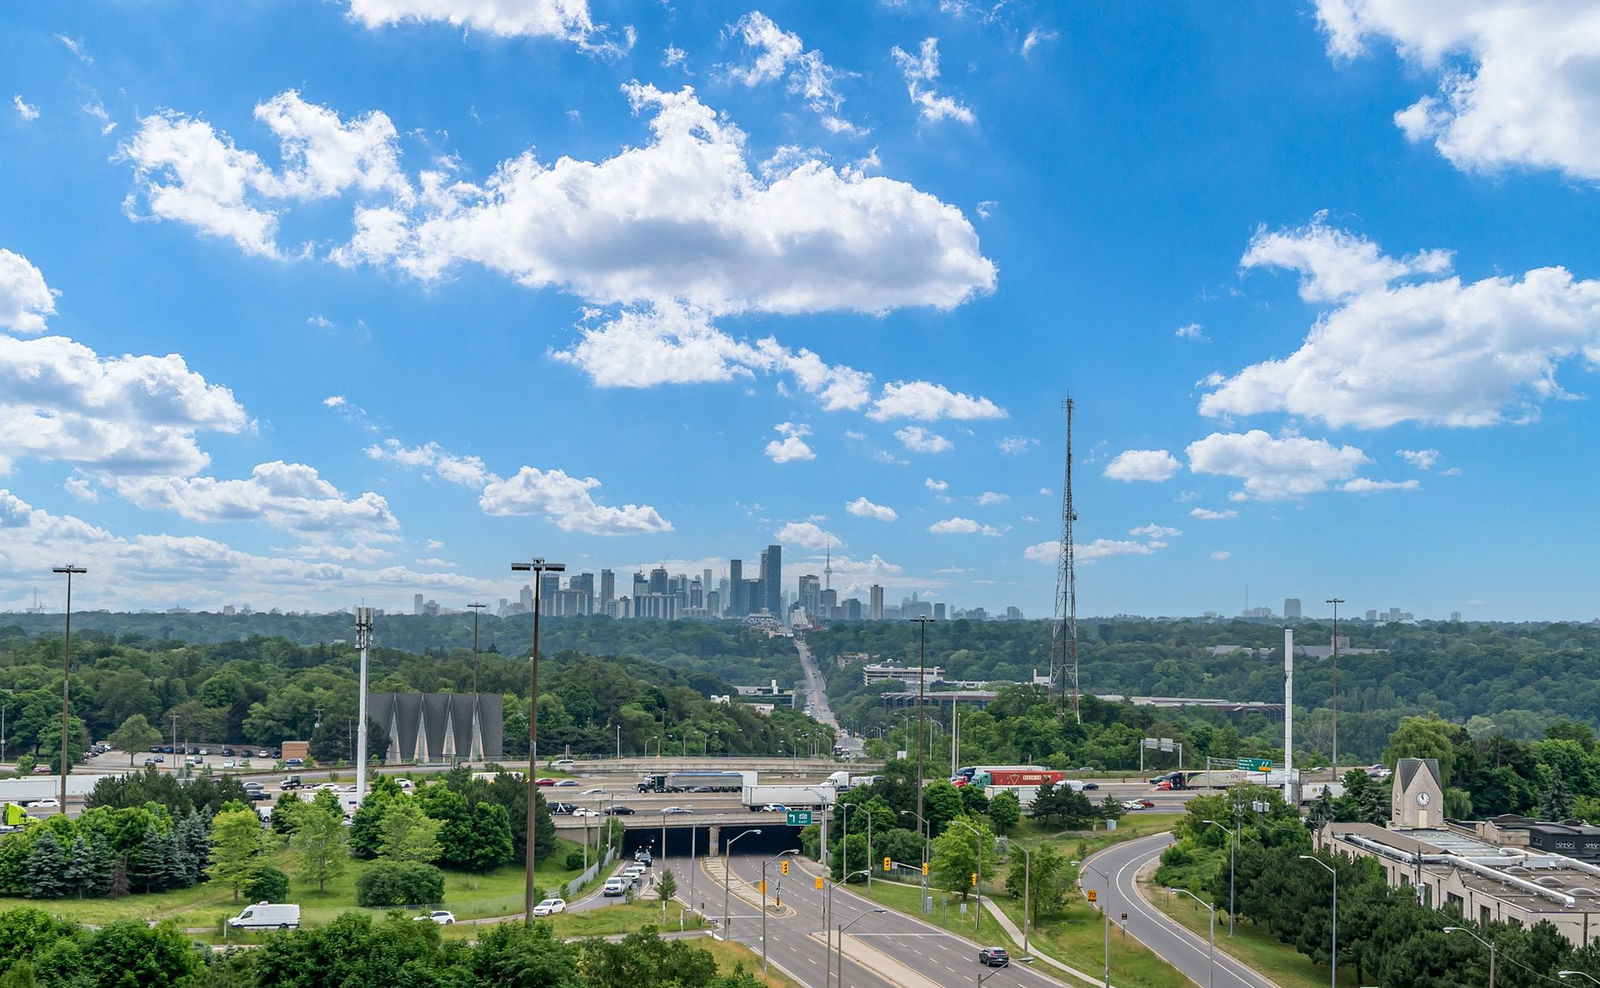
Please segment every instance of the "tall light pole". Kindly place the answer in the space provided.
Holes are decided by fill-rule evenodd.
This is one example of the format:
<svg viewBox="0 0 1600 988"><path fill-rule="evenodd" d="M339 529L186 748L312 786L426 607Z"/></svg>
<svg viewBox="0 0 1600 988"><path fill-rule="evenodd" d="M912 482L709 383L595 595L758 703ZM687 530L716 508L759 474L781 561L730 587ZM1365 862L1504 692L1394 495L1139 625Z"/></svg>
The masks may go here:
<svg viewBox="0 0 1600 988"><path fill-rule="evenodd" d="M1027 960L1030 953L1029 938L1030 934L1031 874L1031 851L1019 841L1014 842L1008 838L999 838L1004 841L1008 847L1014 846L1025 854L1024 887L1024 921L1023 930L1024 934L1023 957Z"/></svg>
<svg viewBox="0 0 1600 988"><path fill-rule="evenodd" d="M511 563L513 572L531 572L534 586L533 641L530 668L529 758L525 837L525 924L531 927L533 920L533 908L536 902L535 887L535 849L537 790L537 721L539 654L539 638L543 572L564 572L564 564L547 562L541 558L536 557L528 563Z"/></svg>
<svg viewBox="0 0 1600 988"><path fill-rule="evenodd" d="M758 835L762 832L759 827L752 830L747 830L735 835L727 841L724 846L724 911L722 927L722 939L727 940L730 921L729 906L730 871L730 857L732 845L739 839L752 834Z"/></svg>
<svg viewBox="0 0 1600 988"><path fill-rule="evenodd" d="M1084 862L1080 866L1100 876L1103 882L1102 893L1106 898L1099 905L1104 919L1104 988L1111 988L1109 947L1111 919L1109 914L1110 908L1109 896L1113 888L1113 883L1109 874Z"/></svg>
<svg viewBox="0 0 1600 988"><path fill-rule="evenodd" d="M1208 984L1209 988L1214 988L1215 956L1215 914L1214 907L1197 896L1185 889L1168 887L1167 892L1172 893L1180 893L1188 896L1207 909L1210 914L1209 963Z"/></svg>
<svg viewBox="0 0 1600 988"><path fill-rule="evenodd" d="M919 823L919 828L924 831L924 844L922 856L922 871L920 907L924 913L931 912L931 905L928 895L928 869L929 855L927 846L929 838L927 834L931 832L924 817L918 812L907 810L901 810L901 815L914 815Z"/></svg>
<svg viewBox="0 0 1600 988"><path fill-rule="evenodd" d="M1570 978L1574 976L1581 977L1597 985L1600 985L1600 979L1581 971L1571 970L1562 970L1557 972L1559 977L1564 978Z"/></svg>
<svg viewBox="0 0 1600 988"><path fill-rule="evenodd" d="M356 777L356 801L359 806L367 796L367 778L369 757L368 708L368 653L372 642L374 608L362 606L356 609L356 641L359 653Z"/></svg>
<svg viewBox="0 0 1600 988"><path fill-rule="evenodd" d="M760 889L762 898L761 909L762 929L761 936L763 973L767 972L768 968L767 945L767 907L766 903L767 875L767 868L770 863L788 855L796 855L800 853L799 848L784 851L762 862Z"/></svg>
<svg viewBox="0 0 1600 988"><path fill-rule="evenodd" d="M487 605L483 603L468 603L467 607L472 609L474 617L473 638L473 655L471 689L474 696L474 704L476 710L476 696L478 692L479 637L479 623L480 613Z"/></svg>
<svg viewBox="0 0 1600 988"><path fill-rule="evenodd" d="M1457 932L1466 933L1488 949L1490 957L1488 984L1489 988L1494 988L1496 981L1496 961L1497 949L1494 943L1479 936L1468 929L1462 927L1449 926L1442 928L1446 933Z"/></svg>
<svg viewBox="0 0 1600 988"><path fill-rule="evenodd" d="M67 575L66 592L64 659L64 672L62 698L60 764L60 812L65 814L67 802L67 777L69 772L68 751L71 654L70 648L72 607L71 602L73 574L86 574L86 568L70 565L52 568L53 573Z"/></svg>
<svg viewBox="0 0 1600 988"><path fill-rule="evenodd" d="M836 964L837 974L833 980L833 984L843 988L842 971L842 942L844 933L856 924L870 915L887 913L887 908L878 907L859 915L849 923L838 926L836 944L837 960Z"/></svg>
<svg viewBox="0 0 1600 988"><path fill-rule="evenodd" d="M1229 930L1228 935L1231 939L1234 935L1235 885L1234 877L1236 869L1235 858L1235 851L1237 843L1237 832L1214 820L1207 819L1202 822L1223 829L1229 836L1229 866L1230 870L1229 907Z"/></svg>
<svg viewBox="0 0 1600 988"><path fill-rule="evenodd" d="M926 674L925 662L926 629L932 618L920 616L911 620L920 625L918 696L917 775L917 802L916 813L919 821L924 821L924 773L926 720L924 703ZM925 865L928 861L927 841L931 839L931 833L926 833L922 860Z"/></svg>
<svg viewBox="0 0 1600 988"><path fill-rule="evenodd" d="M974 874L974 886L976 898L975 936L981 929L982 901L981 893L983 841L983 832L973 825L958 817L950 823L963 826L974 833L976 840L977 870Z"/></svg>
<svg viewBox="0 0 1600 988"><path fill-rule="evenodd" d="M1330 988L1337 988L1337 870L1326 862L1311 855L1299 855L1300 858L1313 861L1328 871L1332 877L1331 947L1330 960ZM1491 970L1492 968L1493 950L1491 946ZM1491 987L1494 980L1491 973Z"/></svg>
<svg viewBox="0 0 1600 988"><path fill-rule="evenodd" d="M1337 665L1339 641L1338 628L1338 606L1346 601L1339 598L1330 598L1325 602L1334 605L1332 646L1331 655L1331 667L1332 753L1332 782L1338 782L1338 723Z"/></svg>

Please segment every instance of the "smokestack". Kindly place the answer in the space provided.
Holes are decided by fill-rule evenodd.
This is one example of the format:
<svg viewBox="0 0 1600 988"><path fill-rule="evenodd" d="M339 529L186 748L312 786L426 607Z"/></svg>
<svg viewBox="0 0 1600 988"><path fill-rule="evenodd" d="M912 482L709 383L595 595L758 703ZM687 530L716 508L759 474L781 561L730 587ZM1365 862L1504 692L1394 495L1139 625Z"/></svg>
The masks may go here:
<svg viewBox="0 0 1600 988"><path fill-rule="evenodd" d="M1292 806L1296 806L1292 753L1293 737L1293 628L1284 628L1284 768L1285 772L1284 791L1284 799Z"/></svg>

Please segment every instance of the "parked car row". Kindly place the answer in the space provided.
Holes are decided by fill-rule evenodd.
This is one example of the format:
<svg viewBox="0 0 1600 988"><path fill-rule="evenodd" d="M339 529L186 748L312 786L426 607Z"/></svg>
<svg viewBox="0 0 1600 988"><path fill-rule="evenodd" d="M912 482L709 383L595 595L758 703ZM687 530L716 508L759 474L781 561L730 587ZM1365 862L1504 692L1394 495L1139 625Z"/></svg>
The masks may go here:
<svg viewBox="0 0 1600 988"><path fill-rule="evenodd" d="M279 754L278 750L222 747L214 751L209 747L177 745L153 745L147 751L157 754L174 754L206 757L215 753L225 757L240 757L277 758ZM94 752L98 754L111 750L109 745L104 745L103 750Z"/></svg>

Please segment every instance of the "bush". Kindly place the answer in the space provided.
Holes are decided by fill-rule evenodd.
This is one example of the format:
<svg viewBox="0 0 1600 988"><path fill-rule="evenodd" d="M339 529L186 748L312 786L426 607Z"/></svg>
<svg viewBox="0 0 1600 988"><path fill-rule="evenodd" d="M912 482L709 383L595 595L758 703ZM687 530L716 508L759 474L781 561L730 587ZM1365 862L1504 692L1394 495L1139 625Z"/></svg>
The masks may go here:
<svg viewBox="0 0 1600 988"><path fill-rule="evenodd" d="M586 853L581 849L575 849L568 852L566 859L566 868L570 870L578 870L584 868L586 861Z"/></svg>
<svg viewBox="0 0 1600 988"><path fill-rule="evenodd" d="M413 906L442 903L444 896L444 874L435 866L411 862L380 861L366 870L357 880L357 905L367 907Z"/></svg>
<svg viewBox="0 0 1600 988"><path fill-rule="evenodd" d="M257 869L242 889L245 898L252 902L287 902L290 894L289 879L283 871L269 865L263 865Z"/></svg>

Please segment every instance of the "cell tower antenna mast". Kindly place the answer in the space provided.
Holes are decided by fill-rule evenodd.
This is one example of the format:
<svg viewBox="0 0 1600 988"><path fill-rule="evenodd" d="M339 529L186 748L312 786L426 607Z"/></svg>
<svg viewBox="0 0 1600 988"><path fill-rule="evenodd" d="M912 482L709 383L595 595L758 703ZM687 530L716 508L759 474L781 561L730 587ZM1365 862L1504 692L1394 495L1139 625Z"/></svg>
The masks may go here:
<svg viewBox="0 0 1600 988"><path fill-rule="evenodd" d="M1050 688L1058 705L1069 691L1074 720L1081 723L1077 622L1076 617L1075 556L1072 527L1077 519L1072 498L1072 423L1075 400L1069 397L1063 404L1066 418L1066 448L1062 511L1062 522L1055 606L1055 625L1052 643Z"/></svg>
<svg viewBox="0 0 1600 988"><path fill-rule="evenodd" d="M827 546L827 552L824 571L825 579L824 589L831 589L831 538Z"/></svg>

